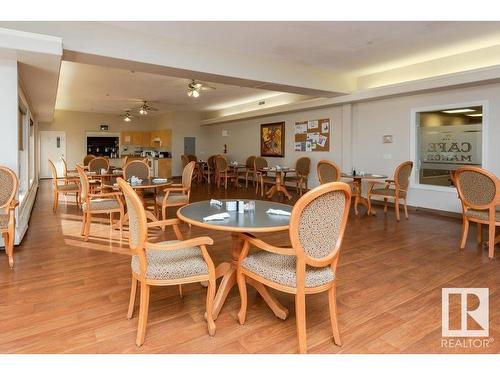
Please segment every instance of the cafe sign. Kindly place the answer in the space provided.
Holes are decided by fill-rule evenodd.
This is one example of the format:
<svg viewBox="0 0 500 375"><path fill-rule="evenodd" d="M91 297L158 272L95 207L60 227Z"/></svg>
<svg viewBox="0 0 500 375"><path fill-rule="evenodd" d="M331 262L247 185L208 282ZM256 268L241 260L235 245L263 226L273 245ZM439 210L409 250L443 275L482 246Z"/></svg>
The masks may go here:
<svg viewBox="0 0 500 375"><path fill-rule="evenodd" d="M457 126L450 126L430 127L420 128L421 135L420 140L420 149L422 161L429 163L469 164L473 165L476 164L480 165L482 152L481 145L481 125L461 125Z"/></svg>

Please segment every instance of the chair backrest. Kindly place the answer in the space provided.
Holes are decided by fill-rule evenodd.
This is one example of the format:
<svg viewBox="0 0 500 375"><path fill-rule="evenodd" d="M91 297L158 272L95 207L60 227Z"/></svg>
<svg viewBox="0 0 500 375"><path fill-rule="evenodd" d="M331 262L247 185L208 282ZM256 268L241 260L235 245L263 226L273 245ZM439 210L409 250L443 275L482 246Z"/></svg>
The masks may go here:
<svg viewBox="0 0 500 375"><path fill-rule="evenodd" d="M102 157L95 157L90 161L88 165L89 171L99 173L101 172L101 169L105 169L107 172L109 169L109 162L106 158Z"/></svg>
<svg viewBox="0 0 500 375"><path fill-rule="evenodd" d="M10 205L12 201L16 195L19 183L18 179L15 173L10 169L4 166L0 166L0 211L5 211Z"/></svg>
<svg viewBox="0 0 500 375"><path fill-rule="evenodd" d="M145 210L141 200L134 190L126 181L118 177L117 182L119 187L124 195L126 204L129 221L129 245L132 250L139 255L139 259L141 266L141 274L145 276L145 270L147 266L147 262L145 257L143 245L147 238L147 222Z"/></svg>
<svg viewBox="0 0 500 375"><path fill-rule="evenodd" d="M97 157L91 154L89 154L85 156L83 160L83 164L84 166L88 166L91 160L95 159Z"/></svg>
<svg viewBox="0 0 500 375"><path fill-rule="evenodd" d="M64 157L60 156L62 157L60 158L62 162L63 166L64 173L64 177L68 177L68 172L67 163Z"/></svg>
<svg viewBox="0 0 500 375"><path fill-rule="evenodd" d="M127 156L129 155L127 155L123 157L122 160L122 168L123 168L127 165L129 157Z"/></svg>
<svg viewBox="0 0 500 375"><path fill-rule="evenodd" d="M85 173L84 169L81 167L77 165L76 168L77 171L79 176L80 186L80 192L82 201L86 201L87 200L90 189L88 176Z"/></svg>
<svg viewBox="0 0 500 375"><path fill-rule="evenodd" d="M183 154L182 156L181 154L182 167L184 168L190 161L188 157L188 156Z"/></svg>
<svg viewBox="0 0 500 375"><path fill-rule="evenodd" d="M266 159L262 157L256 157L254 161L254 169L257 170L267 167L268 167L268 163Z"/></svg>
<svg viewBox="0 0 500 375"><path fill-rule="evenodd" d="M187 189L187 193L188 197L190 196L190 192L192 183L192 179L194 171L196 164L193 160L184 167L182 175L182 179L181 182L184 188Z"/></svg>
<svg viewBox="0 0 500 375"><path fill-rule="evenodd" d="M309 157L301 157L296 161L296 165L295 169L297 174L303 176L308 176L310 172L310 167L311 161Z"/></svg>
<svg viewBox="0 0 500 375"><path fill-rule="evenodd" d="M214 170L216 169L216 157L219 155L211 155L207 160L207 164L209 168L209 169Z"/></svg>
<svg viewBox="0 0 500 375"><path fill-rule="evenodd" d="M150 178L150 169L147 163L142 160L133 160L128 162L123 169L123 175L126 180L130 179L133 176L137 177L141 179L145 179Z"/></svg>
<svg viewBox="0 0 500 375"><path fill-rule="evenodd" d="M247 169L249 169L253 170L254 168L254 164L256 157L256 156L251 155L253 156L249 156L246 160L246 162L245 164Z"/></svg>
<svg viewBox="0 0 500 375"><path fill-rule="evenodd" d="M336 182L340 180L341 174L340 167L332 161L326 160L322 160L318 162L317 171L318 177L320 184L323 184L331 182Z"/></svg>
<svg viewBox="0 0 500 375"><path fill-rule="evenodd" d="M197 162L198 160L196 156L196 155L189 154L191 155L187 155L189 161L192 161Z"/></svg>
<svg viewBox="0 0 500 375"><path fill-rule="evenodd" d="M218 155L216 158L216 170L219 172L224 172L226 171L228 167L228 163L225 157L221 155Z"/></svg>
<svg viewBox="0 0 500 375"><path fill-rule="evenodd" d="M58 185L58 179L57 181L58 176L57 174L57 170L54 163L53 164L52 160L48 159L49 167L50 167L53 181L53 185L56 186Z"/></svg>
<svg viewBox="0 0 500 375"><path fill-rule="evenodd" d="M455 183L460 198L463 204L467 208L480 209L487 209L500 202L500 181L495 175L479 167L468 167L470 166L457 169L455 173Z"/></svg>
<svg viewBox="0 0 500 375"><path fill-rule="evenodd" d="M397 189L399 189L407 191L408 189L411 174L413 166L413 162L411 161L407 161L402 163L397 166L394 174L394 178L395 184Z"/></svg>
<svg viewBox="0 0 500 375"><path fill-rule="evenodd" d="M301 197L295 204L291 215L289 232L292 246L296 252L297 261L316 267L322 267L329 265L336 266L336 260L342 241L348 217L351 197L351 188L344 182L333 182L318 186Z"/></svg>

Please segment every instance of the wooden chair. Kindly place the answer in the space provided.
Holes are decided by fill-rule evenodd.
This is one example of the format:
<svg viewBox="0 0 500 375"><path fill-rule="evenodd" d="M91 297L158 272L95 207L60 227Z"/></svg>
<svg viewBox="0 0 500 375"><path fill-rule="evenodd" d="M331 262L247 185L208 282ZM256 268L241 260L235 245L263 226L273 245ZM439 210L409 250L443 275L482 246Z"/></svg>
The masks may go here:
<svg viewBox="0 0 500 375"><path fill-rule="evenodd" d="M300 353L307 353L305 295L323 292L328 292L331 323L335 345L341 345L337 318L336 295L336 270L340 249L349 212L351 194L349 185L341 182L334 182L322 185L308 192L298 200L292 211L289 232L291 244L289 248L273 246L248 234L241 235L244 244L237 265L237 280L241 298L241 306L238 316L240 324L244 324L246 317L247 302L246 277L250 278L279 291L295 294L296 323ZM261 250L249 255L250 246L256 247Z"/></svg>
<svg viewBox="0 0 500 375"><path fill-rule="evenodd" d="M303 194L303 186L308 191L308 178L310 170L311 161L309 157L300 157L296 162L295 171L295 175L287 176L285 181L296 181L296 188L301 197Z"/></svg>
<svg viewBox="0 0 500 375"><path fill-rule="evenodd" d="M155 207L156 215L158 218L158 208L161 207L163 220L167 220L167 209L171 207L180 207L189 204L192 181L195 166L196 162L190 161L183 170L182 179L181 184L174 184L164 190L165 194L158 194L155 201Z"/></svg>
<svg viewBox="0 0 500 375"><path fill-rule="evenodd" d="M109 171L109 160L103 157L93 157L95 158L91 159L88 165L88 169L90 172L94 172L99 174L101 173L101 169L106 169L104 170Z"/></svg>
<svg viewBox="0 0 500 375"><path fill-rule="evenodd" d="M341 171L339 166L333 162L328 160L320 160L317 165L317 173L320 184L323 184L331 182L336 182L340 181L341 175Z"/></svg>
<svg viewBox="0 0 500 375"><path fill-rule="evenodd" d="M408 219L407 203L406 199L408 190L409 182L413 166L413 161L407 161L398 165L394 173L394 179L389 179L385 180L385 187L376 189L375 186L381 182L375 181L371 181L367 196L368 208L367 213L372 214L371 205L371 196L380 196L384 198L384 213L387 213L387 205L388 199L394 199L396 217L397 221L400 221L399 200L403 200L404 210L406 219Z"/></svg>
<svg viewBox="0 0 500 375"><path fill-rule="evenodd" d="M181 159L183 170L185 167L190 161L188 156L183 154L182 156L181 154Z"/></svg>
<svg viewBox="0 0 500 375"><path fill-rule="evenodd" d="M464 248L466 243L470 221L477 223L477 242L482 243L482 224L488 225L488 255L491 260L494 256L494 245L498 241L495 237L495 228L500 225L500 180L493 174L479 167L466 166L458 169L455 174L454 181L462 204L463 214L463 225L462 236L460 244L460 249Z"/></svg>
<svg viewBox="0 0 500 375"><path fill-rule="evenodd" d="M133 176L137 177L141 179L147 179L151 178L149 165L145 161L141 160L132 160L125 165L123 169L123 178L126 180L130 179Z"/></svg>
<svg viewBox="0 0 500 375"><path fill-rule="evenodd" d="M78 177L57 177L57 170L54 164L51 160L48 160L52 175L53 183L53 212L55 213L58 207L59 193L65 195L74 193L77 206L78 208L80 205L80 187L78 183ZM63 184L59 184L59 182L63 182Z"/></svg>
<svg viewBox="0 0 500 375"><path fill-rule="evenodd" d="M19 181L15 173L10 169L0 165L0 232L3 238L5 249L8 259L10 268L13 268L14 264L14 260L13 256L15 236L15 229L16 225L15 210L19 203L16 198L18 191Z"/></svg>
<svg viewBox="0 0 500 375"><path fill-rule="evenodd" d="M124 156L122 159L122 163L121 167L123 168L127 165L129 157L128 155Z"/></svg>
<svg viewBox="0 0 500 375"><path fill-rule="evenodd" d="M275 179L268 176L267 172L261 170L264 168L268 167L268 163L266 159L262 157L256 157L254 161L254 167L256 179L256 188L255 193L258 194L259 184L261 188L261 196L265 195L264 194L264 188L266 184L275 184Z"/></svg>
<svg viewBox="0 0 500 375"><path fill-rule="evenodd" d="M63 165L64 173L64 177L68 178L69 177L78 177L77 171L76 169L68 170L67 165L67 163L64 157L61 157L61 160Z"/></svg>
<svg viewBox="0 0 500 375"><path fill-rule="evenodd" d="M226 158L224 156L218 155L215 160L216 164L217 183L217 187L220 187L221 180L224 180L224 187L227 191L228 184L228 180L233 181L236 187L238 187L237 174L234 170L230 168Z"/></svg>
<svg viewBox="0 0 500 375"><path fill-rule="evenodd" d="M122 221L124 214L124 205L120 198L121 194L120 192L107 192L91 193L89 180L82 167L77 166L80 181L83 213L82 218L82 226L81 235L84 236L84 240L88 241L90 230L92 215L103 214L109 214L110 222L110 230L112 230L114 213L119 213L119 219L120 239L122 239Z"/></svg>
<svg viewBox="0 0 500 375"><path fill-rule="evenodd" d="M95 159L96 157L95 155L89 154L85 156L83 160L83 164L84 166L88 166L91 160Z"/></svg>
<svg viewBox="0 0 500 375"><path fill-rule="evenodd" d="M127 318L132 319L137 289L137 282L140 282L140 302L138 328L136 340L136 345L141 346L144 342L148 315L150 286L157 286L180 285L188 283L208 282L206 305L206 312L209 336L215 336L216 327L213 317L213 307L216 288L215 268L207 249L207 245L213 245L213 240L207 236L184 240L179 227L182 222L178 219L172 219L153 222L147 222L145 211L139 198L133 189L122 179L118 178L117 182L125 197L130 224L130 229L129 245L133 254L131 263L132 273L132 279L130 299ZM172 226L177 240L154 243L148 241L148 228Z"/></svg>
<svg viewBox="0 0 500 375"><path fill-rule="evenodd" d="M255 166L254 164L256 156L251 155L247 158L245 163L246 167L244 171L245 175L245 187L248 188L248 184L249 176L251 175L254 186L255 186L256 182Z"/></svg>
<svg viewBox="0 0 500 375"><path fill-rule="evenodd" d="M203 178L208 182L206 183L210 184L212 180L212 176L214 177L214 181L216 181L216 173L215 175L216 167L215 160L217 156L218 155L211 155L207 160L207 162L203 170Z"/></svg>

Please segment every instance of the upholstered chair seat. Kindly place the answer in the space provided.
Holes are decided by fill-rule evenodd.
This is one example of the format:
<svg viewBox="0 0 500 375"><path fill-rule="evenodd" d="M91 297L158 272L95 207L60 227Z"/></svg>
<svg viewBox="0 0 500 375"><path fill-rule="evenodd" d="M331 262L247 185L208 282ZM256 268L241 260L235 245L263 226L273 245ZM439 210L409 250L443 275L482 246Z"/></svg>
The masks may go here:
<svg viewBox="0 0 500 375"><path fill-rule="evenodd" d="M80 189L78 188L80 187L76 184L68 184L64 185L60 185L58 186L58 190L63 191L72 191Z"/></svg>
<svg viewBox="0 0 500 375"><path fill-rule="evenodd" d="M248 256L242 263L243 268L266 279L285 286L296 287L296 255L286 255L276 254L264 251L259 251ZM330 266L320 268L316 267L306 266L305 287L310 288L328 284L334 280L334 275Z"/></svg>
<svg viewBox="0 0 500 375"><path fill-rule="evenodd" d="M187 195L181 194L169 194L166 201L169 204L187 204L189 203L189 199ZM156 198L157 203L160 205L162 204L165 197L165 195L158 195Z"/></svg>
<svg viewBox="0 0 500 375"><path fill-rule="evenodd" d="M166 251L146 249L147 266L146 275L146 279L169 280L173 280L202 275L208 275L208 268L207 264L203 258L200 247L191 247L177 250L166 250ZM133 254L131 263L132 271L139 276L141 275L139 257ZM173 240L156 243L156 245L166 245L181 242Z"/></svg>
<svg viewBox="0 0 500 375"><path fill-rule="evenodd" d="M0 229L6 229L8 226L9 219L10 215L6 214L0 214Z"/></svg>
<svg viewBox="0 0 500 375"><path fill-rule="evenodd" d="M395 189L387 188L380 188L378 189L374 189L371 191L373 195L379 195L383 196L394 197L396 193L396 191ZM406 197L406 191L399 191L398 193L400 198L402 198Z"/></svg>
<svg viewBox="0 0 500 375"><path fill-rule="evenodd" d="M115 199L99 198L97 199L91 199L90 202L90 208L92 211L103 210L120 210L120 206L119 202ZM86 211L87 209L87 202L84 202L82 205L83 210Z"/></svg>
<svg viewBox="0 0 500 375"><path fill-rule="evenodd" d="M489 220L489 214L488 210L482 210L468 209L465 214L467 217L487 221ZM500 207L496 209L496 217L495 221L500 222Z"/></svg>

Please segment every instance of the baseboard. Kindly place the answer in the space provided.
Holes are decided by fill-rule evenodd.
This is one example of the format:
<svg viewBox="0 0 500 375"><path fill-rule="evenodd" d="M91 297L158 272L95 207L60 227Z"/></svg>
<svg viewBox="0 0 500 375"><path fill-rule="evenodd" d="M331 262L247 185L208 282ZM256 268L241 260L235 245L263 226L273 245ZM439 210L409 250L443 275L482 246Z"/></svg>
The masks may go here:
<svg viewBox="0 0 500 375"><path fill-rule="evenodd" d="M411 212L419 212L428 213L440 216L455 218L460 219L462 218L462 214L460 213L453 212L433 209L415 206L407 205L408 211ZM377 200L372 200L372 206L383 207L385 202ZM394 202L388 202L388 208L394 209ZM400 208L402 206L400 203Z"/></svg>

